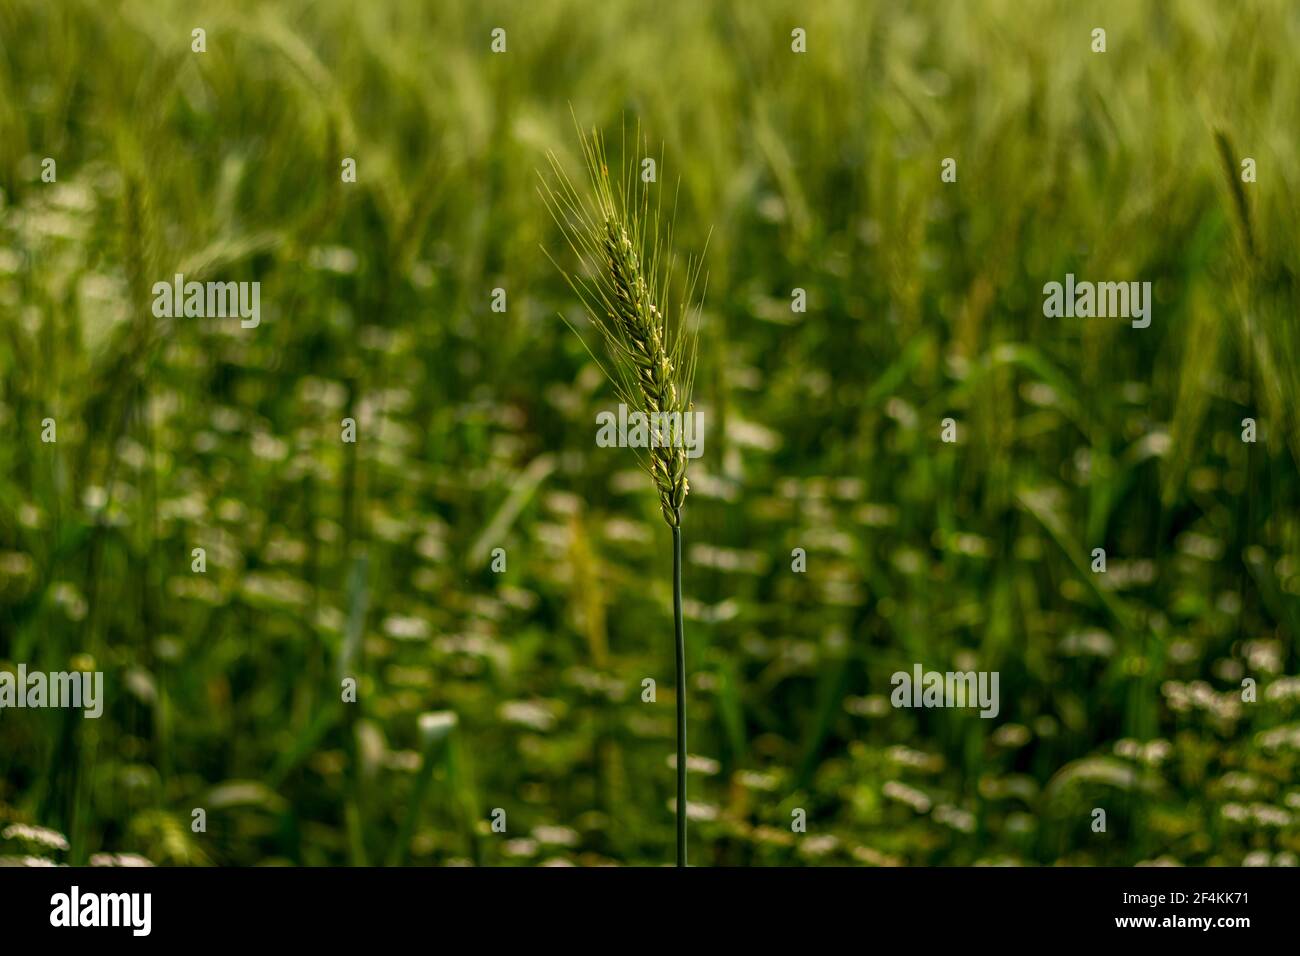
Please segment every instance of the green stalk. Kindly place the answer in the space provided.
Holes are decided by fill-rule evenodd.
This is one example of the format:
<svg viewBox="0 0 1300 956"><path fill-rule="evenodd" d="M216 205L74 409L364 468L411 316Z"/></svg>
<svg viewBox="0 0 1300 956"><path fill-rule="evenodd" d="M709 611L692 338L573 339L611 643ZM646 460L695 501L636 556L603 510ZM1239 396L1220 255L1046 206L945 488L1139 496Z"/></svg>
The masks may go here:
<svg viewBox="0 0 1300 956"><path fill-rule="evenodd" d="M658 492L661 514L673 533L673 579L676 667L677 867L687 866L686 735L686 676L681 574L681 512L689 490L683 416L690 413L698 328L692 328L689 315L698 323L698 307L689 307L699 275L699 263L691 269L684 297L670 319L671 228L661 235L658 199L651 203L649 187L638 183L635 164L617 182L610 175L602 138L595 132L582 136L582 149L591 181L592 195L584 200L553 155L550 162L558 180L556 186L543 186L542 195L571 250L589 266L586 276L564 273L607 348L608 365L598 360L588 344L587 350L613 384L622 402L648 416L667 415L671 424L640 457Z"/></svg>
<svg viewBox="0 0 1300 956"><path fill-rule="evenodd" d="M676 700L677 796L676 811L677 867L687 866L687 804L686 785L687 781L686 730L686 677L681 574L681 530L679 524L672 527L674 556L673 565L673 586L676 658Z"/></svg>

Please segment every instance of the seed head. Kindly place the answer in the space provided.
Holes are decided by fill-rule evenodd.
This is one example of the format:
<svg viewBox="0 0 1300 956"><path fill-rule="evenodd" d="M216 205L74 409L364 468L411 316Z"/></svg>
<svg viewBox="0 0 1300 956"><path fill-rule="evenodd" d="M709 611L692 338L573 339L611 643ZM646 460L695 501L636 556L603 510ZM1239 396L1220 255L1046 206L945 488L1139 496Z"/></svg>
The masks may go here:
<svg viewBox="0 0 1300 956"><path fill-rule="evenodd" d="M671 322L666 313L672 268L670 227L661 237L659 199L651 207L649 183L637 182L634 162L618 185L611 181L602 138L594 132L581 141L590 181L590 195L580 195L553 154L550 158L556 183L543 182L541 193L572 251L585 263L585 271L575 276L561 268L604 343L605 362L587 347L628 407L642 411L652 423L659 423L647 454L638 454L658 489L662 515L670 527L678 527L689 487L682 415L691 410L690 395L695 363L696 329L688 327L688 315L698 321L698 307L691 307L700 266L689 268L685 292Z"/></svg>

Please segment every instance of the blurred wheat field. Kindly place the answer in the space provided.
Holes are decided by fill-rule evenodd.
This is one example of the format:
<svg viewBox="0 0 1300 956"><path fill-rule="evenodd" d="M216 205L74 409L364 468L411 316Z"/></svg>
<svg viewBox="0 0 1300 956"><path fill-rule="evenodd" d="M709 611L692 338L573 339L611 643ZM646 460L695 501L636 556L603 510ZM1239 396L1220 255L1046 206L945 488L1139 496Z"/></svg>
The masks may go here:
<svg viewBox="0 0 1300 956"><path fill-rule="evenodd" d="M102 669L107 707L98 721L67 710L0 710L0 857L177 864L659 864L672 843L672 620L659 511L630 452L595 447L595 415L616 401L561 316L580 324L579 304L542 251L560 240L537 192L547 153L580 170L573 121L663 144L657 182L674 207L678 250L703 254L708 278L694 399L708 420L704 457L693 464L685 546L690 673L692 861L698 865L1295 864L1300 853L1300 394L1296 224L1300 219L1300 6L1278 2L658 2L122 2L0 0L0 669ZM890 707L890 674L924 667L1001 672L999 717ZM1042 287L1065 276L1153 282L1153 324L1043 316ZM150 287L174 276L261 283L262 323L155 317ZM357 678L357 704L339 703L344 676ZM1106 549L1107 573L1090 572L1092 549Z"/></svg>

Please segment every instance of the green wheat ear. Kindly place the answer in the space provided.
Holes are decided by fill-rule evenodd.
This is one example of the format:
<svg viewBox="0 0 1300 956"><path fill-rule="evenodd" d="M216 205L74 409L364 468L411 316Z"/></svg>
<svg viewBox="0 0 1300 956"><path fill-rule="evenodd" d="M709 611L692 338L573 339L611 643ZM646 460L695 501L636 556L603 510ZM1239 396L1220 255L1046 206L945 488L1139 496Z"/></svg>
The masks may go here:
<svg viewBox="0 0 1300 956"><path fill-rule="evenodd" d="M549 156L556 184L542 180L541 194L569 246L583 265L577 275L560 268L604 342L604 363L584 340L589 353L609 378L624 404L649 416L669 415L670 428L641 459L655 483L664 519L672 531L676 680L676 810L677 866L687 864L687 817L686 674L681 573L682 510L689 490L682 415L691 409L690 397L695 365L699 309L692 306L700 265L689 268L683 296L671 316L667 309L672 268L671 227L660 233L660 201L651 204L649 184L637 178L635 162L627 165L617 184L611 179L603 141L598 132L585 135L579 130L591 191L581 196L553 154ZM639 134L633 145L643 153Z"/></svg>
<svg viewBox="0 0 1300 956"><path fill-rule="evenodd" d="M682 407L673 363L664 346L664 323L660 312L650 298L647 285L641 272L639 259L625 228L617 219L606 219L605 248L616 297L614 318L624 338L633 361L641 396L647 412L682 413ZM659 492L662 514L671 528L680 526L681 511L688 488L685 451L679 442L651 449L649 470Z"/></svg>
<svg viewBox="0 0 1300 956"><path fill-rule="evenodd" d="M579 193L553 154L548 156L556 183L543 182L541 193L567 244L584 265L577 275L557 266L578 296L604 344L605 362L584 342L627 406L646 414L665 413L675 425L691 407L690 397L695 365L698 308L692 305L699 274L699 263L689 270L685 291L671 319L666 307L672 273L671 226L661 232L660 199L651 202L649 185L638 179L633 161L617 183L611 178L603 138L595 131L579 135L591 189L585 197ZM686 474L687 458L681 433L674 431L647 454L638 454L658 490L662 514L669 527L678 529L689 484ZM636 147L645 145L638 134Z"/></svg>

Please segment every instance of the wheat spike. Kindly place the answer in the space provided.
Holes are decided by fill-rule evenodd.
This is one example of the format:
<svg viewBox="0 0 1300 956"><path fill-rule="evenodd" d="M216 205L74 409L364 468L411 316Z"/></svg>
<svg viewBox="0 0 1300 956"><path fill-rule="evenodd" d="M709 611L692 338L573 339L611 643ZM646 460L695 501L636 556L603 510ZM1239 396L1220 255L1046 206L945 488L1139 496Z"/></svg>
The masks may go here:
<svg viewBox="0 0 1300 956"><path fill-rule="evenodd" d="M670 322L662 306L668 300L671 258L659 269L671 237L659 235L659 205L651 208L648 189L635 183L634 170L616 185L609 175L603 140L595 131L582 139L583 154L593 189L587 200L581 197L554 156L550 157L556 185L543 184L542 195L572 250L586 263L590 271L576 276L561 269L604 341L608 360L604 363L587 347L617 390L622 401L663 425L647 454L638 454L658 490L662 515L670 528L680 528L682 511L689 488L681 416L691 410L690 392L695 360L695 336L686 319L700 269L691 270L676 322Z"/></svg>

